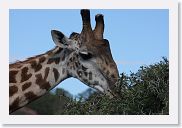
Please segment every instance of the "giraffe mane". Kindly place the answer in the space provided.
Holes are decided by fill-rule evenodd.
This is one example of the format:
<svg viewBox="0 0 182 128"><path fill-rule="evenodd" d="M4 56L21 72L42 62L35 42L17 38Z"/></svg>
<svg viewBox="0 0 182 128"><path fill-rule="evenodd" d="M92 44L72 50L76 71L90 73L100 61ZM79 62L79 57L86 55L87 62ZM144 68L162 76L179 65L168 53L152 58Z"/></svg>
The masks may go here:
<svg viewBox="0 0 182 128"><path fill-rule="evenodd" d="M56 47L50 50L45 53L41 54L31 57L30 57L26 59L21 61L22 60L16 60L16 61L9 64L9 68L19 68L23 65L21 64L27 64L36 59L37 58L38 58L45 55L50 55L54 53L52 51L56 49L57 47L56 45Z"/></svg>

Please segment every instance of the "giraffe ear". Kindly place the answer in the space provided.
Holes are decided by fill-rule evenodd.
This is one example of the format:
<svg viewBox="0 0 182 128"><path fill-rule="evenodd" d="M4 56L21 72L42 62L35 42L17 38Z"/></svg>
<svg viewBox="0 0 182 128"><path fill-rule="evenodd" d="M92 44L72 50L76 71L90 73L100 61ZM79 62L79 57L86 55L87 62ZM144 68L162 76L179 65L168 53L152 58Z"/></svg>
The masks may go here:
<svg viewBox="0 0 182 128"><path fill-rule="evenodd" d="M66 48L70 45L70 41L69 40L62 32L55 30L51 30L51 32L52 38L54 42L57 46L62 48Z"/></svg>

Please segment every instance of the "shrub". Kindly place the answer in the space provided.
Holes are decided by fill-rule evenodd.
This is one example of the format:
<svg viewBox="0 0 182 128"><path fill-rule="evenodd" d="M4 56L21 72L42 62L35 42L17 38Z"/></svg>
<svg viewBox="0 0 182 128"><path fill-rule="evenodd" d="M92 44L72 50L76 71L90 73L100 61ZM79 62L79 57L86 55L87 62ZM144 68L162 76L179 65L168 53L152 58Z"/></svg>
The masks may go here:
<svg viewBox="0 0 182 128"><path fill-rule="evenodd" d="M65 106L63 112L58 114L77 115L151 115L149 114L156 115L165 115L169 114L169 63L167 59L163 57L163 60L158 63L152 65L146 66L141 66L137 73L131 73L128 77L126 74L122 73L116 85L116 89L115 90L117 93L119 95L111 99L109 97L102 95L97 92L95 92L88 97L84 99L84 95L81 95L79 100L75 99L70 100Z"/></svg>

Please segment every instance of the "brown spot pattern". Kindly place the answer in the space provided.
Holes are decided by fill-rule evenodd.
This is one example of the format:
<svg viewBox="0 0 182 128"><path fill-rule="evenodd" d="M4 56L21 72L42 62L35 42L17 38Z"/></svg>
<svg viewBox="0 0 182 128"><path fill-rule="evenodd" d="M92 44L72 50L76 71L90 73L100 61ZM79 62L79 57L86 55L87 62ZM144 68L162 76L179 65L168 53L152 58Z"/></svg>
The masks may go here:
<svg viewBox="0 0 182 128"><path fill-rule="evenodd" d="M14 101L9 107L9 109L10 113L15 110L19 107L19 97L17 97Z"/></svg>
<svg viewBox="0 0 182 128"><path fill-rule="evenodd" d="M113 74L110 76L113 78L115 78L115 75Z"/></svg>
<svg viewBox="0 0 182 128"><path fill-rule="evenodd" d="M55 59L55 64L59 64L60 60L60 57L56 58Z"/></svg>
<svg viewBox="0 0 182 128"><path fill-rule="evenodd" d="M64 49L60 48L54 53L56 54L58 54Z"/></svg>
<svg viewBox="0 0 182 128"><path fill-rule="evenodd" d="M46 80L48 76L50 68L48 67L46 67L45 72L44 80Z"/></svg>
<svg viewBox="0 0 182 128"><path fill-rule="evenodd" d="M16 74L19 72L17 71L10 71L9 74L9 83L16 83Z"/></svg>
<svg viewBox="0 0 182 128"><path fill-rule="evenodd" d="M70 59L71 63L73 60L72 56Z"/></svg>
<svg viewBox="0 0 182 128"><path fill-rule="evenodd" d="M37 94L36 96L33 92L29 91L31 92L28 92L24 94L27 100L31 101L37 98Z"/></svg>
<svg viewBox="0 0 182 128"><path fill-rule="evenodd" d="M54 62L55 61L51 58L50 58L47 63L48 64L50 64Z"/></svg>
<svg viewBox="0 0 182 128"><path fill-rule="evenodd" d="M62 61L66 60L65 59L65 54L63 54Z"/></svg>
<svg viewBox="0 0 182 128"><path fill-rule="evenodd" d="M15 69L20 68L22 67L22 66L21 62L16 62L18 63L9 64L9 68L17 68Z"/></svg>
<svg viewBox="0 0 182 128"><path fill-rule="evenodd" d="M14 95L14 94L18 92L18 87L14 85L12 86L10 86L9 89L9 95L10 97Z"/></svg>
<svg viewBox="0 0 182 128"><path fill-rule="evenodd" d="M75 62L75 66L78 67L78 62Z"/></svg>
<svg viewBox="0 0 182 128"><path fill-rule="evenodd" d="M56 83L58 79L60 74L59 73L57 69L53 68L54 78L55 76L55 78Z"/></svg>
<svg viewBox="0 0 182 128"><path fill-rule="evenodd" d="M107 70L105 69L107 68L103 67L103 71Z"/></svg>
<svg viewBox="0 0 182 128"><path fill-rule="evenodd" d="M50 56L54 53L51 51L49 51L45 53L49 56Z"/></svg>
<svg viewBox="0 0 182 128"><path fill-rule="evenodd" d="M31 62L29 63L31 63L31 67L35 70L35 72L39 71L42 67L42 66L39 62L38 64L35 60Z"/></svg>
<svg viewBox="0 0 182 128"><path fill-rule="evenodd" d="M75 61L75 57L73 57L73 61Z"/></svg>
<svg viewBox="0 0 182 128"><path fill-rule="evenodd" d="M28 82L22 85L22 91L23 91L30 87L32 83L30 82Z"/></svg>
<svg viewBox="0 0 182 128"><path fill-rule="evenodd" d="M105 58L105 62L107 66L108 64L108 62Z"/></svg>
<svg viewBox="0 0 182 128"><path fill-rule="evenodd" d="M92 80L92 72L89 72L89 80Z"/></svg>
<svg viewBox="0 0 182 128"><path fill-rule="evenodd" d="M39 63L43 63L46 59L47 58L43 56L39 58Z"/></svg>
<svg viewBox="0 0 182 128"><path fill-rule="evenodd" d="M84 72L84 74L87 78L88 73L86 72Z"/></svg>
<svg viewBox="0 0 182 128"><path fill-rule="evenodd" d="M54 61L56 65L57 64L60 62L60 58L58 57L56 58L50 58L47 63L48 64L54 63Z"/></svg>
<svg viewBox="0 0 182 128"><path fill-rule="evenodd" d="M24 67L22 70L21 78L21 82L23 82L29 79L32 75L33 74L27 74L28 70L28 67Z"/></svg>
<svg viewBox="0 0 182 128"><path fill-rule="evenodd" d="M108 71L105 73L108 75L111 73Z"/></svg>
<svg viewBox="0 0 182 128"><path fill-rule="evenodd" d="M50 82L45 81L47 80L41 77L43 76L41 74L37 74L36 76L35 74L36 80L36 84L38 84L41 89L44 89L49 90L50 86L51 87L49 83Z"/></svg>
<svg viewBox="0 0 182 128"><path fill-rule="evenodd" d="M83 72L84 71L85 71L89 68L87 68L82 65Z"/></svg>
<svg viewBox="0 0 182 128"><path fill-rule="evenodd" d="M84 82L88 83L88 80L87 79L83 79Z"/></svg>

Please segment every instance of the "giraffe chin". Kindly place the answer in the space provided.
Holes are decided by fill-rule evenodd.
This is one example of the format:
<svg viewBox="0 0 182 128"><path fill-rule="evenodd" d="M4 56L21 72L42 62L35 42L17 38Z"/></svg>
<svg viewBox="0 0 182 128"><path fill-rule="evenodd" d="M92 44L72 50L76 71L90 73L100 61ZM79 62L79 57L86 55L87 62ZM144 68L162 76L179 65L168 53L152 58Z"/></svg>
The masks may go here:
<svg viewBox="0 0 182 128"><path fill-rule="evenodd" d="M94 88L106 95L110 97L108 98L113 98L114 96L115 95L111 93L111 90L104 90L104 88L102 88L102 87L98 85L94 85Z"/></svg>
<svg viewBox="0 0 182 128"><path fill-rule="evenodd" d="M109 97L111 100L114 96L115 98L115 95L109 91L108 90L105 94L108 96L109 96Z"/></svg>

